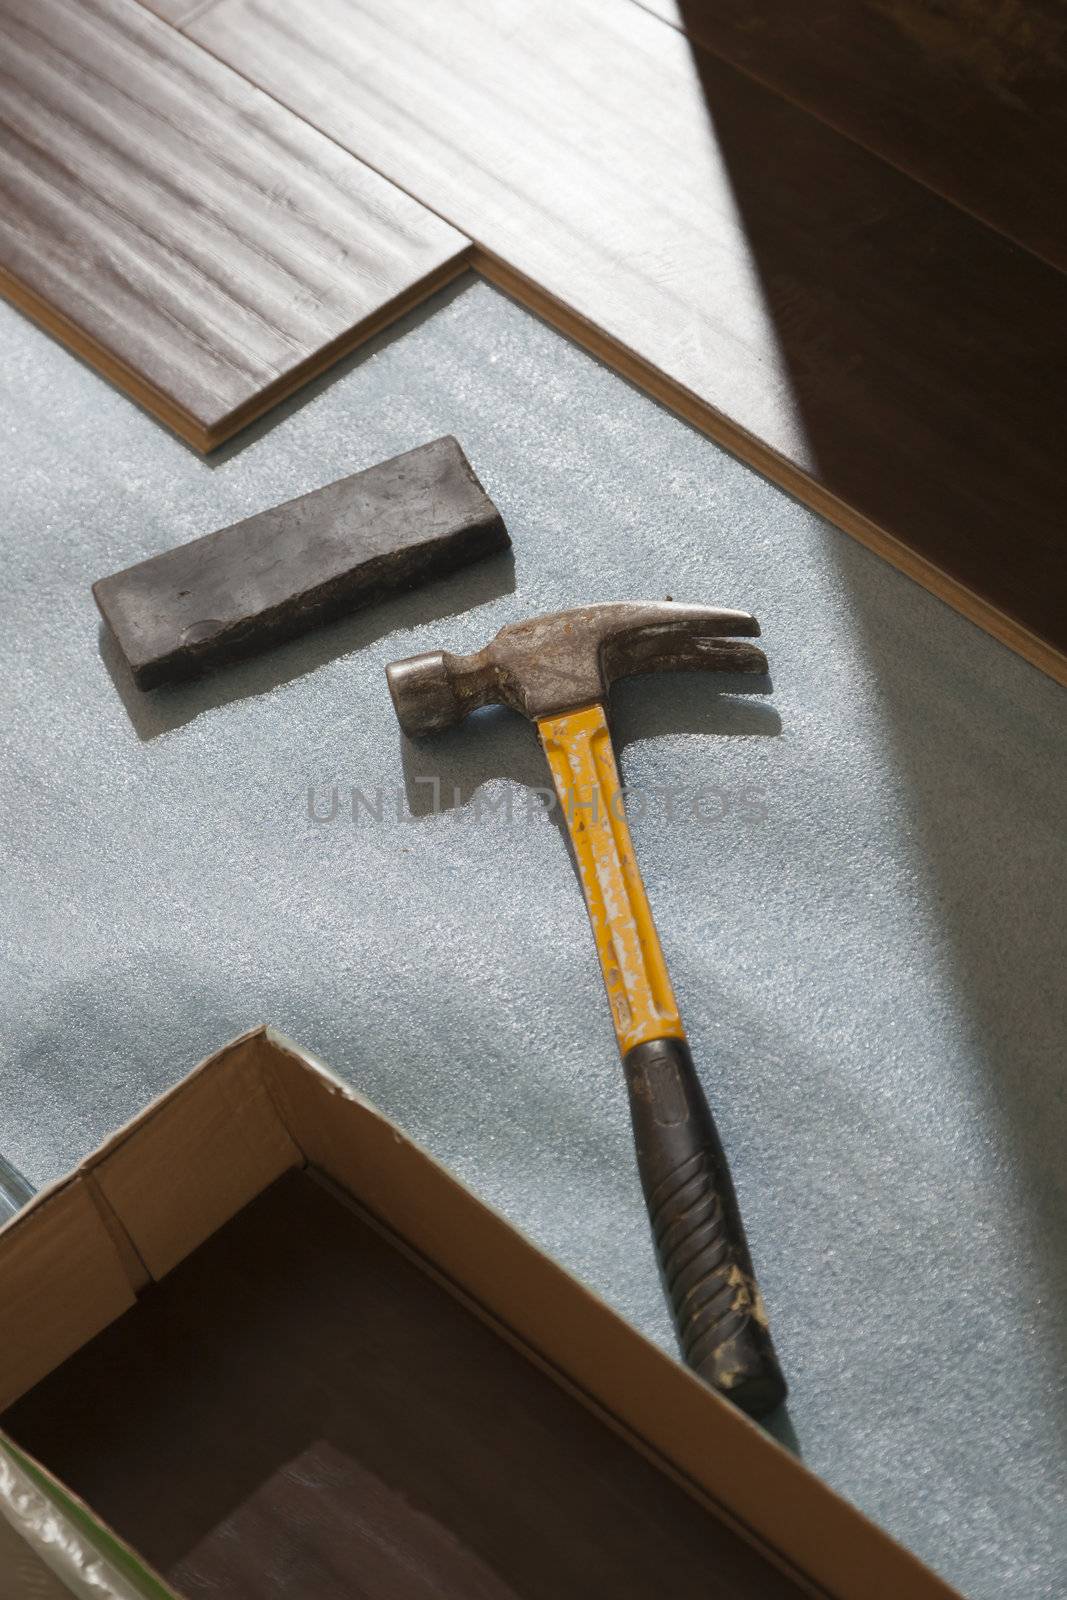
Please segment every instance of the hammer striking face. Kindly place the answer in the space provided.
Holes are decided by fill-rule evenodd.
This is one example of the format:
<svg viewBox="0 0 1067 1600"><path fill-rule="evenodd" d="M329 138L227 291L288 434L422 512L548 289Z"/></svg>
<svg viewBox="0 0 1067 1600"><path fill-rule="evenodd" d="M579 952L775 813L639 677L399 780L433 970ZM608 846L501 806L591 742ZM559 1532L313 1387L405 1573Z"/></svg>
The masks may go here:
<svg viewBox="0 0 1067 1600"><path fill-rule="evenodd" d="M484 650L466 656L434 651L390 664L386 672L400 725L411 738L428 735L459 722L476 708L502 702L535 721L570 835L628 1083L638 1162L661 1269L686 1359L707 1381L755 1416L771 1410L785 1396L725 1157L687 1046L682 1022L633 850L604 705L617 678L653 671L690 669L765 675L767 659L749 639L760 632L755 618L747 613L703 606L626 602L579 608L504 627Z"/></svg>

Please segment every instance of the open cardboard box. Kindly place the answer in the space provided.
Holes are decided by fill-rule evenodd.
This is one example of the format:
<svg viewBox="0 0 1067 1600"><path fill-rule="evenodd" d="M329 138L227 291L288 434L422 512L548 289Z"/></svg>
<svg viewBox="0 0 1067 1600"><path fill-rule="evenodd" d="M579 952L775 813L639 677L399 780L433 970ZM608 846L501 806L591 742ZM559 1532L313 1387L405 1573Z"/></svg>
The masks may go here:
<svg viewBox="0 0 1067 1600"><path fill-rule="evenodd" d="M840 1600L944 1600L955 1592L684 1368L654 1347L310 1057L264 1028L219 1050L0 1231L0 1424L77 1507L82 1502L182 1595L464 1597L476 1600L578 1596L833 1596Z"/></svg>

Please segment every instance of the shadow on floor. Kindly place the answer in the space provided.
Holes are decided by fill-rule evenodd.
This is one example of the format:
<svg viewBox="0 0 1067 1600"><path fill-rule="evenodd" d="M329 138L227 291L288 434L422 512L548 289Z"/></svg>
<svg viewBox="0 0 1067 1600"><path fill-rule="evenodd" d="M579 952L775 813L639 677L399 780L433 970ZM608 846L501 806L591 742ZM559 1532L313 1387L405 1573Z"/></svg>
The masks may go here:
<svg viewBox="0 0 1067 1600"><path fill-rule="evenodd" d="M521 785L529 792L532 811L543 809L553 814L551 776L533 726L505 707L490 707L473 714L466 722L432 738L415 741L400 737L408 809L414 817L478 806L478 793L486 784L504 779ZM621 686L614 696L611 717L614 747L621 764L628 745L678 732L728 737L775 737L781 732L781 720L775 708L759 697L773 693L769 678L750 675L716 675L711 688L708 676L697 673L674 673L665 678L648 677Z"/></svg>
<svg viewBox="0 0 1067 1600"><path fill-rule="evenodd" d="M984 239L982 265L960 257L961 213L787 101L763 90L705 50L691 44L713 138L725 164L777 341L797 420L821 479L847 504L903 535L942 569L1053 634L1062 627L1062 531L1048 515L1062 461L1061 406L1001 332L1006 317L1033 330L1033 345L1048 352L1036 295L1061 289L1036 261L990 232ZM1067 1350L1067 1167L1067 1100L1061 1084L1067 1031L1065 841L1067 837L1063 691L932 601L899 615L880 601L864 552L829 529L826 535L878 682L893 769L908 810L927 902L937 907L967 1054L973 1063L973 1102L998 1147L991 1163L1010 1187L1005 1210L1024 1220L1018 1246L1039 1281L1034 1323L1053 1363ZM707 0L678 0L682 26L699 34ZM951 484L958 519L945 519L944 485ZM1014 526L1027 528L1025 547L1011 542Z"/></svg>
<svg viewBox="0 0 1067 1600"><path fill-rule="evenodd" d="M313 628L309 633L187 683L142 692L137 686L110 630L102 623L99 632L100 655L139 739L146 742L233 702L257 697L298 679L335 660L372 645L392 632L409 629L465 613L515 590L515 566L512 551L502 551L420 589L391 597L347 617Z"/></svg>
<svg viewBox="0 0 1067 1600"><path fill-rule="evenodd" d="M847 505L900 536L939 567L1050 638L1062 637L1065 571L1062 561L1062 373L1067 356L1060 275L815 118L691 42L692 58L707 108L708 130L727 172L776 341L784 378L781 411L790 408L820 481ZM678 0L681 23L699 33L706 0ZM1008 544L1013 523L1026 535Z"/></svg>

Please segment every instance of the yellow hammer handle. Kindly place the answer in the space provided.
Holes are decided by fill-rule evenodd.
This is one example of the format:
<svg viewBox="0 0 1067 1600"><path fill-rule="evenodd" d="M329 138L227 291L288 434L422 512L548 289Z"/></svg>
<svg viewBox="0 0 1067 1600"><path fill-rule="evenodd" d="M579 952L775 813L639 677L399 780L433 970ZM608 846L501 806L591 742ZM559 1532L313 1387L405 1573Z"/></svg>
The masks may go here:
<svg viewBox="0 0 1067 1600"><path fill-rule="evenodd" d="M553 776L557 796L570 833L619 1046L623 1056L636 1045L663 1038L684 1039L684 1031L642 879L637 866L625 813L623 794L603 706L596 704L564 715L545 718L536 724Z"/></svg>
<svg viewBox="0 0 1067 1600"><path fill-rule="evenodd" d="M662 1274L685 1359L706 1381L752 1415L764 1415L779 1404L787 1391L771 1340L726 1159L690 1055L625 818L622 791L603 706L596 704L562 716L541 719L537 725L571 837L626 1076L640 1174Z"/></svg>

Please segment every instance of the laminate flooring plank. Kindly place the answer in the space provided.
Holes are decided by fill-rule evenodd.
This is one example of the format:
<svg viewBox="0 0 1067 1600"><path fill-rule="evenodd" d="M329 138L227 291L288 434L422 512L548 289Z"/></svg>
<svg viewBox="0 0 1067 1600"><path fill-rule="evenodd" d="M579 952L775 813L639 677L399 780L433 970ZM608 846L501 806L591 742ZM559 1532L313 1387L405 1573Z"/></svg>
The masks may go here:
<svg viewBox="0 0 1067 1600"><path fill-rule="evenodd" d="M814 8L786 0L636 0L640 4L731 62L1061 269L1067 269L1067 95L1067 12L1058 0L1015 0L994 6L968 0L821 0Z"/></svg>
<svg viewBox="0 0 1067 1600"><path fill-rule="evenodd" d="M463 267L468 243L460 234L132 0L0 0L0 286L16 302L200 448L209 448Z"/></svg>
<svg viewBox="0 0 1067 1600"><path fill-rule="evenodd" d="M480 248L482 269L719 439L1056 676L1067 674L1067 566L1061 556L1067 481L1061 419L1067 356L1067 280L785 99L770 93L637 6L614 0L472 0L432 7L415 0L220 0L190 26L191 35L469 235Z"/></svg>

